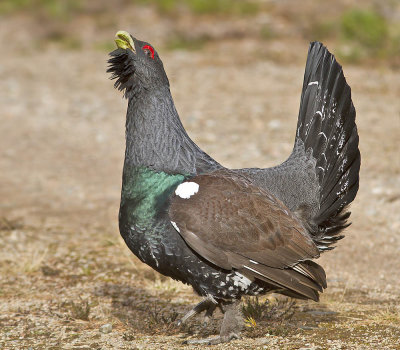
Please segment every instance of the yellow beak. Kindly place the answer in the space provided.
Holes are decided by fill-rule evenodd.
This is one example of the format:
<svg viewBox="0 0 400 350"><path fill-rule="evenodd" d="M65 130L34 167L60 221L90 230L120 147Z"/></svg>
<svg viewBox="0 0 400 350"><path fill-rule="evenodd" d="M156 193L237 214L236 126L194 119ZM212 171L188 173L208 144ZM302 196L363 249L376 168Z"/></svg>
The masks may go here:
<svg viewBox="0 0 400 350"><path fill-rule="evenodd" d="M118 31L116 34L115 38L115 42L118 48L125 49L131 49L134 53L136 52L133 40L131 36L128 32L124 31Z"/></svg>

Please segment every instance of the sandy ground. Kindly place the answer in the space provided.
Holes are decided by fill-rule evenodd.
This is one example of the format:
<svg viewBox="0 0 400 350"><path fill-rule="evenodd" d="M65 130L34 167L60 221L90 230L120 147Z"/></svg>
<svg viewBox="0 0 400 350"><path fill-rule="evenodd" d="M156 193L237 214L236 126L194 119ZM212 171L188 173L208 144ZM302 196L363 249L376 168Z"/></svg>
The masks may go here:
<svg viewBox="0 0 400 350"><path fill-rule="evenodd" d="M49 49L26 56L20 52L1 58L0 69L0 349L177 349L185 339L216 334L221 315L204 330L198 318L182 329L177 327L172 322L199 300L189 287L162 277L138 261L124 245L117 230L117 216L124 149L124 127L126 103L105 74L107 54L99 51L61 51ZM336 249L318 260L326 269L329 287L322 296L320 303L298 302L294 305L282 298L270 298L262 308L264 315L255 325L246 328L241 339L215 349L399 349L400 327L400 72L381 67L344 67L347 79L352 88L359 129L362 163L359 193L352 207L352 225ZM195 52L161 52L178 110L188 132L200 146L228 167L271 166L283 161L289 155L292 145L303 75L304 64L276 63L254 54L254 46L248 45L237 51L239 43L226 41ZM308 44L300 43L289 50L303 53L305 62ZM104 333L98 329L107 323L113 325L110 333Z"/></svg>

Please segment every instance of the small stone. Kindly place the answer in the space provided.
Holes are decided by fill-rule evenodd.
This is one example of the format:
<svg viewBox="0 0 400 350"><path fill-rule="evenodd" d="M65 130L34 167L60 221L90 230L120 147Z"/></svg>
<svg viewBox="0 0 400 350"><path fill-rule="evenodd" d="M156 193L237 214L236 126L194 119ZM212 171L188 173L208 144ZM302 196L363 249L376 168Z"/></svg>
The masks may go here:
<svg viewBox="0 0 400 350"><path fill-rule="evenodd" d="M112 325L108 323L109 324L105 324L99 328L99 331L102 333L107 334L111 332L112 330Z"/></svg>
<svg viewBox="0 0 400 350"><path fill-rule="evenodd" d="M41 270L44 276L55 276L59 275L61 271L59 269L55 269L46 265L43 265L41 268Z"/></svg>
<svg viewBox="0 0 400 350"><path fill-rule="evenodd" d="M276 130L280 129L281 126L281 122L279 120L273 119L274 120L270 120L268 124L268 127L273 130Z"/></svg>

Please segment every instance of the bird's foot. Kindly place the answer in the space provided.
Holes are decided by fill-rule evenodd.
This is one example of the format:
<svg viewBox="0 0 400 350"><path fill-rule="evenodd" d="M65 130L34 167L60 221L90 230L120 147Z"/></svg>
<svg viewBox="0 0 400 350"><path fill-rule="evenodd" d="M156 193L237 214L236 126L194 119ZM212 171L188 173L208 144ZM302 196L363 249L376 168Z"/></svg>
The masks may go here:
<svg viewBox="0 0 400 350"><path fill-rule="evenodd" d="M184 341L183 344L192 345L216 345L218 344L230 342L232 340L236 339L240 339L240 335L235 333L232 333L227 336L219 336L211 338L201 339L192 339Z"/></svg>
<svg viewBox="0 0 400 350"><path fill-rule="evenodd" d="M178 326L182 325L183 324L189 319L205 310L206 310L206 313L204 319L204 324L207 324L215 309L218 303L211 295L209 295L188 312L177 322Z"/></svg>
<svg viewBox="0 0 400 350"><path fill-rule="evenodd" d="M207 309L203 319L203 324L202 322L203 327L206 327L211 319L214 312L217 306L217 304L212 303ZM220 305L219 303L218 305Z"/></svg>
<svg viewBox="0 0 400 350"><path fill-rule="evenodd" d="M231 302L227 302L223 305L224 313L224 317L221 328L220 335L216 337L212 338L202 339L193 339L185 341L184 344L212 345L229 342L234 339L240 339L240 332L243 327L243 316L241 310L240 303L239 299ZM206 317L210 310L208 308L206 315Z"/></svg>

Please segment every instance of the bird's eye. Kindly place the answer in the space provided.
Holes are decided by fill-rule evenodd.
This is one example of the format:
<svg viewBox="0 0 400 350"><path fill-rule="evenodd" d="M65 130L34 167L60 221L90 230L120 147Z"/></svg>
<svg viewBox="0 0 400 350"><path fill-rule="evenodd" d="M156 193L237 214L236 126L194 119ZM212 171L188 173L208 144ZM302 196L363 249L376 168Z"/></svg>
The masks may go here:
<svg viewBox="0 0 400 350"><path fill-rule="evenodd" d="M142 47L143 50L145 54L153 59L154 59L154 51L153 47L150 46L150 45L146 45Z"/></svg>

